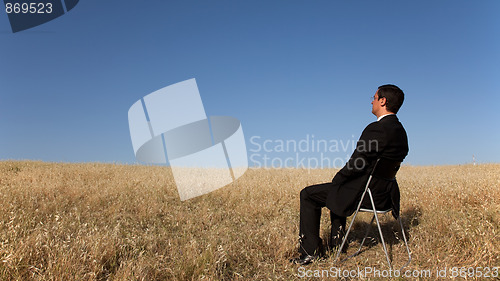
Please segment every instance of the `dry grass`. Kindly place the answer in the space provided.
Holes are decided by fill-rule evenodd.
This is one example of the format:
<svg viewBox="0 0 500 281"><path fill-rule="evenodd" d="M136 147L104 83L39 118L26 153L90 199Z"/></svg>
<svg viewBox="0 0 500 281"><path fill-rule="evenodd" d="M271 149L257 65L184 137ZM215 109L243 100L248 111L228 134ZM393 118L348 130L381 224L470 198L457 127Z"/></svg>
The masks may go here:
<svg viewBox="0 0 500 281"><path fill-rule="evenodd" d="M305 186L330 180L336 170L250 170L235 183L203 196L183 202L179 200L170 168L103 164L69 164L23 161L1 161L0 166L0 280L298 280L298 266L289 263L288 259L296 255L299 211L299 191ZM474 166L403 167L398 175L402 196L402 215L413 255L410 270L424 270L456 266L473 267L500 266L500 210L500 164ZM307 267L312 270L323 269L328 270L333 266L349 269L368 266L387 270L380 244L372 244L362 254L341 264L333 263L333 257L328 257ZM400 243L395 222L389 216L384 222L384 230L389 237L389 248L396 267L404 264L405 254L404 243ZM350 252L356 246L366 224L358 223L353 230ZM325 209L322 223L322 235L328 234L329 220Z"/></svg>

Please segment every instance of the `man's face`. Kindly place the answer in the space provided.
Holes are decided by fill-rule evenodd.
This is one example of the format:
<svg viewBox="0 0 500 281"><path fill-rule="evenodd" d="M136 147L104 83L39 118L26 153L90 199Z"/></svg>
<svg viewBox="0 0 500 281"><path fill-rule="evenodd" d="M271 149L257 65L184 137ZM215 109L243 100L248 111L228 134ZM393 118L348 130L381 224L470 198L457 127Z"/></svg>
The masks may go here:
<svg viewBox="0 0 500 281"><path fill-rule="evenodd" d="M385 103L385 98L380 98L379 100L378 89L377 91L373 97L372 100L371 105L372 103L372 113L378 117L382 108L382 107Z"/></svg>

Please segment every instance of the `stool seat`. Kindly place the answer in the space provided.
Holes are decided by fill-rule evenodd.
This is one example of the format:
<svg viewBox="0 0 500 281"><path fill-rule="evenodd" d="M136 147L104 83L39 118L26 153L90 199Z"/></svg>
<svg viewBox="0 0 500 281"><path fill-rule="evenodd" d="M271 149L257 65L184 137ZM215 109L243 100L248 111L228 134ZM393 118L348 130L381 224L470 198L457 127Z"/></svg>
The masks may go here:
<svg viewBox="0 0 500 281"><path fill-rule="evenodd" d="M376 210L376 213L379 214L384 214L392 211L393 210L391 207L390 209L384 210ZM369 212L373 213L373 209L360 208L359 211L362 212Z"/></svg>

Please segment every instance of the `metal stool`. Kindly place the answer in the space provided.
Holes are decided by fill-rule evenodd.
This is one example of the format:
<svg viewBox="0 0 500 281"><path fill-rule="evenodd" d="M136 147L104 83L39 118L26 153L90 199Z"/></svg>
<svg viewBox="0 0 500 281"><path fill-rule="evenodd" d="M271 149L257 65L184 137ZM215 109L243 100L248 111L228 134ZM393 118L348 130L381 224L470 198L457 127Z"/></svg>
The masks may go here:
<svg viewBox="0 0 500 281"><path fill-rule="evenodd" d="M373 177L381 178L388 181L395 181L395 176L400 166L400 162L384 158L377 159L377 161L370 175L353 218L344 237L336 255L335 260L337 260L347 240L348 235L357 216L358 212L369 212L373 214L372 219L359 248L356 252L345 259L346 260L360 253L362 247L365 241L374 219L376 221L384 252L390 269L392 268L386 247L380 224L378 217L379 214L385 214L393 210L392 208L385 210L376 210L372 194L370 188L370 184ZM400 215L397 219L398 220L409 257L408 262L400 268L402 269L407 266L412 259ZM368 193L372 208L370 209L360 208L366 193Z"/></svg>

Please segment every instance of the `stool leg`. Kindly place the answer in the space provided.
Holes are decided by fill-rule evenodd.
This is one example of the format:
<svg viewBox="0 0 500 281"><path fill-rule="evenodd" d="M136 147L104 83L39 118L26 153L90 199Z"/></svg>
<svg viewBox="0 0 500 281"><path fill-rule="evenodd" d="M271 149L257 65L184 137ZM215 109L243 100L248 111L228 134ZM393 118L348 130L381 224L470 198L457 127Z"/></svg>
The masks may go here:
<svg viewBox="0 0 500 281"><path fill-rule="evenodd" d="M399 270L401 270L408 265L411 261L411 255L409 247L407 241L403 226L401 218L401 216L399 216L398 219L401 229L401 230L403 237L407 250L409 258L407 263Z"/></svg>
<svg viewBox="0 0 500 281"><path fill-rule="evenodd" d="M358 211L357 209L353 217L353 218L350 223L348 229L343 238L342 241L341 245L338 250L334 260L336 261L340 255L341 251L343 248L344 244L345 244L349 233L356 217L358 213L359 207L358 205Z"/></svg>
<svg viewBox="0 0 500 281"><path fill-rule="evenodd" d="M386 257L389 267L389 268L393 268L391 266L391 264L386 247L382 232L378 218L377 214L375 217L376 219L377 225L379 232L382 244Z"/></svg>
<svg viewBox="0 0 500 281"><path fill-rule="evenodd" d="M358 204L357 208L351 221L347 231L345 234L344 238L343 238L341 246L340 246L336 255L335 260L336 261L340 255L341 250L342 250L344 245L347 240L348 235L351 229L357 215L361 206L363 200L367 191L369 192L369 191L368 187L371 181L372 177L372 175L370 175L368 179L367 183L365 187L365 191L364 191Z"/></svg>
<svg viewBox="0 0 500 281"><path fill-rule="evenodd" d="M372 206L376 221L380 236L382 244L386 258L390 269L391 267L392 269L391 264L386 247L379 221L375 206L372 195L370 189L368 189L368 192L369 196Z"/></svg>
<svg viewBox="0 0 500 281"><path fill-rule="evenodd" d="M371 220L369 226L368 226L363 239L357 251L353 254L348 257L349 258L353 257L360 253L362 246L363 246L367 236L370 230L374 220L375 220L375 215L374 215Z"/></svg>

